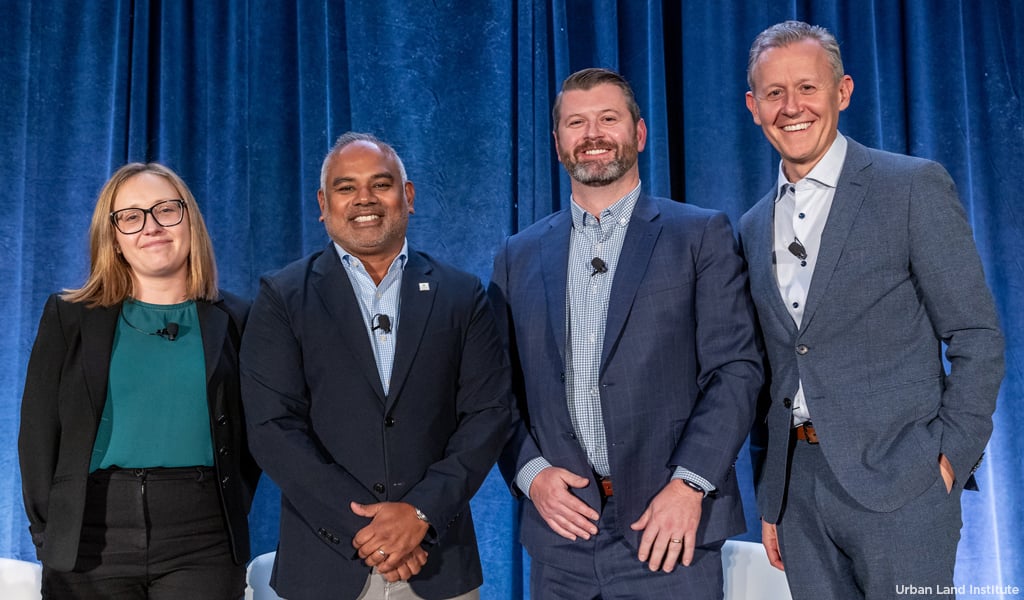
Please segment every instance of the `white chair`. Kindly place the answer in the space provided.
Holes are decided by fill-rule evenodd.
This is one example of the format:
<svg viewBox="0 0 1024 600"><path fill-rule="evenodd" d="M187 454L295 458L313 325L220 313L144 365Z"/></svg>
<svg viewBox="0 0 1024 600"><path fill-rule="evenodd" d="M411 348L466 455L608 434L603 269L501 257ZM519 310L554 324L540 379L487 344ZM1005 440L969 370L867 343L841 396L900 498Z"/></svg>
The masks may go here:
<svg viewBox="0 0 1024 600"><path fill-rule="evenodd" d="M41 596L40 590L41 582L41 566L36 563L14 559L0 558L0 598L7 600L40 600Z"/></svg>
<svg viewBox="0 0 1024 600"><path fill-rule="evenodd" d="M722 554L724 573L724 600L792 600L784 573L771 566L762 545L758 543L735 540L729 540L723 545Z"/></svg>
<svg viewBox="0 0 1024 600"><path fill-rule="evenodd" d="M282 600L271 587L269 583L276 553L270 552L255 557L248 565L246 577L247 585L245 595L245 600Z"/></svg>

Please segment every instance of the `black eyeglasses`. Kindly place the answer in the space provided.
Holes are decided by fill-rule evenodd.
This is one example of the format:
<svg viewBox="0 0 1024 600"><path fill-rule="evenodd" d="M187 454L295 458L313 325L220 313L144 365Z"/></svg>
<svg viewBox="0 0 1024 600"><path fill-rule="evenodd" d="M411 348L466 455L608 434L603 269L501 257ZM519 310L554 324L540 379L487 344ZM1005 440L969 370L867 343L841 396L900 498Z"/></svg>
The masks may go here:
<svg viewBox="0 0 1024 600"><path fill-rule="evenodd" d="M794 238L794 241L787 246L788 251L800 260L806 260L808 255L805 248L800 241L796 238Z"/></svg>
<svg viewBox="0 0 1024 600"><path fill-rule="evenodd" d="M151 216L157 224L163 227L170 227L178 225L182 222L186 204L180 199L160 201L148 209L132 208L121 209L110 213L110 217L113 224L120 232L127 235L141 232L145 227L147 215Z"/></svg>

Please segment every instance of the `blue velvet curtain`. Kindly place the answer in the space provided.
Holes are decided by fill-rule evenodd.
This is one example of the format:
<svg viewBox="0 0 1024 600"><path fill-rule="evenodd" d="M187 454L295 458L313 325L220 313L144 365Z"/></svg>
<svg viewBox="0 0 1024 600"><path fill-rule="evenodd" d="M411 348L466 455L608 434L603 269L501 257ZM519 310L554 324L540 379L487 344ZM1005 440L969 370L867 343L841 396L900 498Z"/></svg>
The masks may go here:
<svg viewBox="0 0 1024 600"><path fill-rule="evenodd" d="M726 211L735 220L771 185L778 159L744 108L746 50L755 34L772 23L794 17L827 26L837 35L856 88L840 126L847 135L870 145L938 160L953 174L967 208L1007 335L1007 369L993 438L979 476L983 492L964 495L964 526L956 577L961 584L1023 586L1024 439L1014 431L1024 412L1018 401L1024 391L1024 320L1020 300L1024 284L1024 216L1017 182L1024 173L1024 43L1024 3L1014 0L779 0L459 0L145 1L0 0L0 190L0 282L0 527L0 556L34 559L21 504L15 440L25 366L44 299L52 291L82 284L87 270L87 227L97 192L110 173L127 160L157 160L182 174L199 200L215 243L223 287L251 297L261 274L326 244L315 201L321 159L335 136L350 129L374 132L397 146L419 191L409 239L413 245L487 279L493 252L503 238L567 203L569 186L552 152L550 106L562 78L580 67L604 66L620 70L633 83L651 134L640 173L648 191ZM485 568L484 598L521 598L528 564L516 542L515 505L494 473L474 501ZM274 549L278 491L265 480L251 518L256 553ZM750 510L749 464L740 462Z"/></svg>

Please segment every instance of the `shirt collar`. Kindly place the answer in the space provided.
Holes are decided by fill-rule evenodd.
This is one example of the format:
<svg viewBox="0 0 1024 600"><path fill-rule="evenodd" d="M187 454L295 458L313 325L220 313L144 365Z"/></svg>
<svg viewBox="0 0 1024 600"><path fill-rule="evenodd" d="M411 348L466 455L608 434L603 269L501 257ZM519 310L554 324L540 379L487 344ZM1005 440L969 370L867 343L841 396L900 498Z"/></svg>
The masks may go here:
<svg viewBox="0 0 1024 600"><path fill-rule="evenodd" d="M831 188L836 188L844 163L848 145L847 139L837 131L837 136L830 148L822 158L803 179L810 180ZM784 196L786 188L794 183L789 182L785 175L780 160L777 179L777 192L775 200L777 202Z"/></svg>
<svg viewBox="0 0 1024 600"><path fill-rule="evenodd" d="M343 265L347 268L365 269L361 261L342 247L337 242L333 242L334 247ZM403 270L407 261L408 253L408 242L406 237L403 241L403 245L399 253L389 267L388 271L389 275L395 268Z"/></svg>
<svg viewBox="0 0 1024 600"><path fill-rule="evenodd" d="M600 213L600 223L617 223L621 225L627 225L640 194L641 181L632 190ZM577 203L572 197L570 203L573 224L575 228L583 227L588 223L588 219L594 219L594 217Z"/></svg>

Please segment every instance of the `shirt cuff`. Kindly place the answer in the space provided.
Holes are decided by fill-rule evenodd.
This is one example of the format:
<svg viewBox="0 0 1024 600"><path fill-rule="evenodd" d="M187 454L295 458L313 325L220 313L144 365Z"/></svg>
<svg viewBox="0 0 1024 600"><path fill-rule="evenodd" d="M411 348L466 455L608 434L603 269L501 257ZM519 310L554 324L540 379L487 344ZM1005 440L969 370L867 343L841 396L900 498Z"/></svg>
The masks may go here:
<svg viewBox="0 0 1024 600"><path fill-rule="evenodd" d="M704 492L705 497L716 490L715 486L711 484L708 480L685 468L677 466L672 477L674 479L681 479L696 485L700 487Z"/></svg>
<svg viewBox="0 0 1024 600"><path fill-rule="evenodd" d="M530 461L520 469L519 473L516 475L515 482L520 491L528 498L530 487L535 477L544 469L552 466L542 455Z"/></svg>

